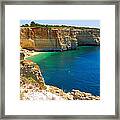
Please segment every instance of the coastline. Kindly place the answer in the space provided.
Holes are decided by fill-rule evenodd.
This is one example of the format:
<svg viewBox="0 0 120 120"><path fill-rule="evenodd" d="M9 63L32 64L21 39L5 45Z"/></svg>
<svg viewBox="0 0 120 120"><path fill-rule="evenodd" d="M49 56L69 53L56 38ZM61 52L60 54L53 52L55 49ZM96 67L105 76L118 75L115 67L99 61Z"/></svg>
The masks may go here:
<svg viewBox="0 0 120 120"><path fill-rule="evenodd" d="M30 24L24 24L20 26L20 99L23 100L59 100L63 99L68 100L100 100L100 94L95 93L91 91L87 93L90 89L88 91L85 89L81 88L88 83L83 81L88 81L92 80L93 82L91 85L94 84L94 77L89 78L87 76L85 80L81 77L79 77L80 75L84 77L87 73L89 77L88 72L82 75L79 71L83 69L86 64L83 64L81 60L77 62L81 64L81 66L77 68L73 68L70 66L75 66L70 64L75 62L71 62L74 57L74 52L69 53L69 52L63 52L65 51L75 50L77 49L81 50L78 54L82 54L82 49L77 48L80 46L100 46L100 28L90 27L85 27L70 25L50 25L46 24L46 25L32 21L31 22ZM73 86L66 92L65 92L63 87L59 86L60 83L58 83L59 88L54 82L55 81L63 80L60 84L66 84L68 79L70 81L70 85L74 84L79 86L80 87ZM43 79L43 77L41 71L43 70L39 69L42 68L46 66L50 66L51 62L52 63L51 67L46 67L44 71L46 73L52 69L52 73L50 72L48 76L51 79L48 79L45 75ZM59 66L61 67L61 65L65 64L66 65L63 69L67 70L64 72L59 72L57 74L58 69L55 68ZM63 53L61 58L63 58L64 63L60 61L60 58L56 55L59 55L58 51ZM81 81L74 83L74 78L76 78ZM95 63L91 64L93 61L91 58L92 62L86 62L89 64L92 66ZM57 77L56 77L55 74L61 75ZM88 68L85 69L86 72L89 67L89 65L88 66L87 64ZM91 75L91 67L89 70ZM53 79L53 86L51 85L52 81ZM53 57L48 58L48 57L53 55ZM69 55L68 57L66 53L70 54ZM86 49L87 52L90 49ZM79 84L77 83L81 83L81 87ZM65 87L69 88L69 85ZM70 76L73 74L75 75L74 76ZM64 76L64 73L65 73L66 76ZM52 54L56 54L55 56ZM75 72L78 74L74 74ZM47 80L49 81L51 82L47 82ZM74 69L75 71L71 70ZM97 74L94 75L98 76ZM46 53L44 54L41 53ZM75 55L77 54L76 52ZM70 62L68 61L71 60ZM82 92L81 89L83 90Z"/></svg>
<svg viewBox="0 0 120 120"><path fill-rule="evenodd" d="M37 55L42 53L44 52L39 52L32 50L31 51L26 49L20 49L20 52L23 53L24 53L25 57L24 55L24 59Z"/></svg>
<svg viewBox="0 0 120 120"><path fill-rule="evenodd" d="M26 58L31 57L35 55L37 55L41 53L42 52L36 52L32 51L32 52L28 50L22 50L22 54L23 52L27 52L23 54L29 54L29 56L24 56L25 59L21 60L20 67L21 71L20 69L20 99L23 100L100 100L100 96L95 96L90 93L88 93L78 90L74 90L74 89L71 91L66 93L61 89L55 86L47 85L46 86L45 81L41 73L41 71L38 65L32 61L30 60L26 60Z"/></svg>

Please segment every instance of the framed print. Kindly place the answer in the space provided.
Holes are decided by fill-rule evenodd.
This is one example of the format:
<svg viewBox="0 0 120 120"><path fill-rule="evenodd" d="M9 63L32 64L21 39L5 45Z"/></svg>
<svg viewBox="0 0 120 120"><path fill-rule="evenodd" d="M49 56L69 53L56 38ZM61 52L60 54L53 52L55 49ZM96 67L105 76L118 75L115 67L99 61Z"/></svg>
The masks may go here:
<svg viewBox="0 0 120 120"><path fill-rule="evenodd" d="M119 42L119 3L117 0L113 1L83 1L79 0L79 1L11 1L5 1L1 2L1 79L1 118L6 119L69 119L119 119L119 81L118 72Z"/></svg>

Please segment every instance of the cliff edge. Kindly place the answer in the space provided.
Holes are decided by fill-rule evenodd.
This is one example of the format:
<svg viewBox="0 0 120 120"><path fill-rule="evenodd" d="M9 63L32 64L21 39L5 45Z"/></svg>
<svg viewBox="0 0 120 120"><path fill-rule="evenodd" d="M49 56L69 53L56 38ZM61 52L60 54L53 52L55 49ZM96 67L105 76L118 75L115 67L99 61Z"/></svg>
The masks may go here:
<svg viewBox="0 0 120 120"><path fill-rule="evenodd" d="M96 28L81 28L63 27L54 27L48 28L50 27L20 27L20 43L21 47L26 49L38 51L61 51L75 49L79 46L85 45L98 46L100 45L100 29Z"/></svg>
<svg viewBox="0 0 120 120"><path fill-rule="evenodd" d="M99 100L100 98L99 96L95 96L90 93L82 92L79 90L73 90L70 92L66 93L61 89L57 87L48 85L45 84L45 81L41 73L41 71L38 65L32 61L30 60L24 60L24 55L25 54L21 53L20 69L20 100Z"/></svg>

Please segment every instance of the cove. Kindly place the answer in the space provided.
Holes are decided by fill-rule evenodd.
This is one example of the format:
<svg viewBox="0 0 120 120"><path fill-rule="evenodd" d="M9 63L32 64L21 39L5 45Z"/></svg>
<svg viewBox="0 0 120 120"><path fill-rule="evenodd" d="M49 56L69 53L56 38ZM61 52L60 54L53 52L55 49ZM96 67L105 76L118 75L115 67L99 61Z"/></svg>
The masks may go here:
<svg viewBox="0 0 120 120"><path fill-rule="evenodd" d="M73 50L61 52L47 52L41 53L37 55L27 58L28 59L32 60L38 64L39 65L46 84L51 85L58 87L62 89L66 92L70 92L73 89L77 89L81 91L92 93L94 95L100 95L100 47L98 46L80 46L76 49L78 50Z"/></svg>

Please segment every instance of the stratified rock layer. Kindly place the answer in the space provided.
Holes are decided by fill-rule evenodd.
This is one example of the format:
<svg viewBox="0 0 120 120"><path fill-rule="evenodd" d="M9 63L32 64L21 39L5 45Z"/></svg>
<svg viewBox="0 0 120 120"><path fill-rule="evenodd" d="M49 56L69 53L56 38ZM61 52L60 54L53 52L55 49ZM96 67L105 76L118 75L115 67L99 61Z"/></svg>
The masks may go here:
<svg viewBox="0 0 120 120"><path fill-rule="evenodd" d="M58 28L36 27L21 27L20 30L20 44L22 48L30 49L38 51L59 51L72 49L76 49L78 45L100 45L100 31L101 30L92 28L80 29L75 29L67 27L68 28Z"/></svg>

